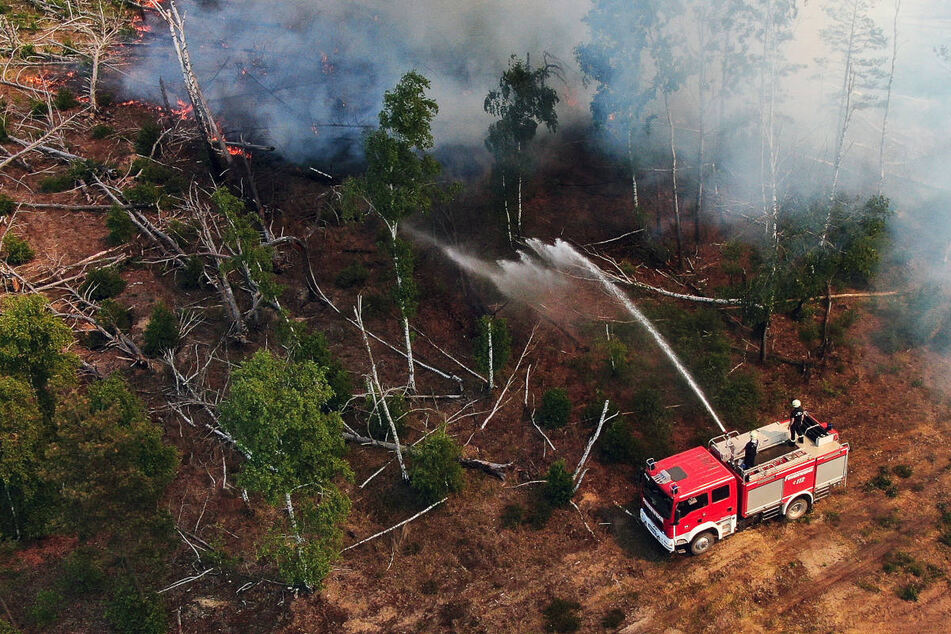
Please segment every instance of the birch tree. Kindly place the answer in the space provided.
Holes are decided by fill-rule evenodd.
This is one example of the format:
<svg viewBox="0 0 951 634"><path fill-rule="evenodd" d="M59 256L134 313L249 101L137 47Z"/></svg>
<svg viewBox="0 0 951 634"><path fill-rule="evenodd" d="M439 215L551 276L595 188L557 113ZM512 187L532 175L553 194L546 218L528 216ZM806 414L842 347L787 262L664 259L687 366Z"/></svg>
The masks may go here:
<svg viewBox="0 0 951 634"><path fill-rule="evenodd" d="M833 54L835 63L842 76L840 86L836 94L838 113L835 127L830 191L830 205L820 239L820 245L825 244L828 238L835 200L838 192L842 162L848 148L847 140L853 116L857 110L878 105L878 91L881 86L883 75L881 68L885 58L879 54L886 44L884 33L871 16L874 0L828 0L824 8L830 24L820 32Z"/></svg>
<svg viewBox="0 0 951 634"><path fill-rule="evenodd" d="M349 511L349 501L333 482L337 477L350 477L351 471L344 458L343 423L338 412L326 411L325 405L333 395L325 377L325 369L309 361L295 363L281 360L266 350L259 350L233 372L230 392L220 407L220 424L248 457L238 478L242 486L262 494L268 502L285 508L288 532L277 526L265 545L287 581L309 589L318 588L342 548L339 526ZM295 497L301 501L295 506Z"/></svg>
<svg viewBox="0 0 951 634"><path fill-rule="evenodd" d="M557 93L547 82L559 72L558 66L547 62L537 68L532 67L528 58L524 61L514 55L510 59L508 68L501 75L498 88L492 90L487 94L483 106L485 111L499 119L489 127L486 145L496 158L496 169L500 172L508 235L510 244L514 235L521 236L523 209L523 180L529 168L527 147L536 135L539 125L543 124L551 133L557 130L558 122L555 108L559 100ZM514 228L508 209L507 180L514 180L516 206Z"/></svg>
<svg viewBox="0 0 951 634"><path fill-rule="evenodd" d="M591 41L575 48L575 55L587 81L596 83L597 88L591 106L595 124L616 134L626 146L628 166L630 171L632 210L637 215L640 205L640 198L637 175L637 155L634 145L635 135L647 105L653 99L654 91L646 66L647 30L650 24L652 3L648 0L629 2L618 0L597 0L584 19L591 31Z"/></svg>
<svg viewBox="0 0 951 634"><path fill-rule="evenodd" d="M367 168L364 176L347 180L344 189L344 200L350 205L362 198L384 222L388 231L388 248L393 261L395 278L394 297L400 310L408 367L408 390L416 391L415 373L409 322L417 309L417 293L413 275L413 261L411 247L402 240L399 231L401 220L414 213L428 213L437 201L447 200L453 191L440 186L437 180L442 168L429 152L435 146L430 126L438 111L437 103L425 95L431 84L423 75L413 71L405 74L395 88L384 95L384 106L379 116L380 127L366 135L364 140Z"/></svg>

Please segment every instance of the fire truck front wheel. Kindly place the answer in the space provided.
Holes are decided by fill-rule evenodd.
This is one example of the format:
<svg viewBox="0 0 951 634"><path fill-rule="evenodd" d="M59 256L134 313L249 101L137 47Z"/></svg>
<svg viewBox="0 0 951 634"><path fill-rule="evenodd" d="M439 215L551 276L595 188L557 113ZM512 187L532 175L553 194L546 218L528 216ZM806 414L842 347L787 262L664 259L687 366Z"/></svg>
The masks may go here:
<svg viewBox="0 0 951 634"><path fill-rule="evenodd" d="M789 521L796 521L806 514L809 509L809 500L805 497L798 497L789 504L785 513L785 518Z"/></svg>
<svg viewBox="0 0 951 634"><path fill-rule="evenodd" d="M710 531L705 531L694 537L690 544L690 552L694 555L701 555L708 551L712 547L716 540L716 537L714 533Z"/></svg>

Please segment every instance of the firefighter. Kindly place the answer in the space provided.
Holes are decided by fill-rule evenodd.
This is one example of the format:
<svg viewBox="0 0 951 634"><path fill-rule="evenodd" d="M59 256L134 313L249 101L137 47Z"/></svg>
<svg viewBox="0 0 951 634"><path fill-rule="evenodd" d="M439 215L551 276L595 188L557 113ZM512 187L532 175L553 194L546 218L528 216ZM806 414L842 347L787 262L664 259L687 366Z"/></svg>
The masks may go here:
<svg viewBox="0 0 951 634"><path fill-rule="evenodd" d="M744 451L744 457L743 466L744 470L752 468L755 464L755 458L757 453L758 441L755 430L750 433L750 440L746 445Z"/></svg>
<svg viewBox="0 0 951 634"><path fill-rule="evenodd" d="M805 422L805 412L799 399L792 400L792 410L790 414L790 425L789 429L791 442L803 442L806 423Z"/></svg>

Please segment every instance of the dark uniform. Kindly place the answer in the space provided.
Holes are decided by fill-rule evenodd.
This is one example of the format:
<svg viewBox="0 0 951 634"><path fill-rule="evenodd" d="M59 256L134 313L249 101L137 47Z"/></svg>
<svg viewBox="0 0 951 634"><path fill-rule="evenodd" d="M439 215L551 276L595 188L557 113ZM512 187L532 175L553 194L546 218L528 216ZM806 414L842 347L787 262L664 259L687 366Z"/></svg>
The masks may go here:
<svg viewBox="0 0 951 634"><path fill-rule="evenodd" d="M792 409L790 416L790 440L802 442L804 436L806 424L805 419L805 413L803 407L799 406Z"/></svg>
<svg viewBox="0 0 951 634"><path fill-rule="evenodd" d="M755 459L757 452L757 443L751 438L745 447L744 464L743 462L744 469L751 469L755 464Z"/></svg>

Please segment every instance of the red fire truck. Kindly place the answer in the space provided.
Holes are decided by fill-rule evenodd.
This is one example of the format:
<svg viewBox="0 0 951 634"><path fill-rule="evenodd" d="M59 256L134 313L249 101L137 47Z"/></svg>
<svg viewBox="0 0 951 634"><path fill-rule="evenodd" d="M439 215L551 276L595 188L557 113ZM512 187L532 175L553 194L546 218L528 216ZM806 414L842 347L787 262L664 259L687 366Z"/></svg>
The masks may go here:
<svg viewBox="0 0 951 634"><path fill-rule="evenodd" d="M805 438L799 443L790 441L789 420L772 423L751 432L741 433L732 431L710 440L707 447L697 447L658 461L648 460L643 475L640 521L665 549L671 552L687 550L696 556L705 552L716 542L755 522L782 515L791 521L802 517L816 501L828 495L832 488L846 484L849 444L840 442L837 430L807 414ZM745 464L745 448L753 437L759 443L752 464Z"/></svg>

